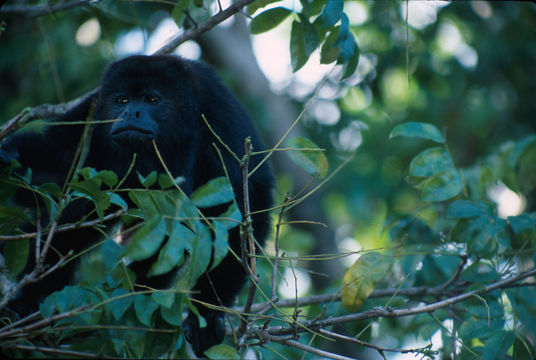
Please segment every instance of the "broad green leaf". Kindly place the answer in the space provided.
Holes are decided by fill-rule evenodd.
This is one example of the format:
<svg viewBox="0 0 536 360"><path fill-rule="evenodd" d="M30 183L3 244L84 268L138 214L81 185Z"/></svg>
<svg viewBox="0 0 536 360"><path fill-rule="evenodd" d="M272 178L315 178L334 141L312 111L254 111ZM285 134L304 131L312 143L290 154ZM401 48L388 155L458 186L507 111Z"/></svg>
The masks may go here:
<svg viewBox="0 0 536 360"><path fill-rule="evenodd" d="M536 336L536 321L534 321L536 310L536 302L533 300L536 299L536 288L532 287L525 287L521 288L510 289L506 291L507 296L512 304L513 310L517 320L523 325L531 336Z"/></svg>
<svg viewBox="0 0 536 360"><path fill-rule="evenodd" d="M211 180L194 191L190 198L195 205L199 207L209 207L224 204L234 199L234 194L233 189L228 179L224 177L220 177Z"/></svg>
<svg viewBox="0 0 536 360"><path fill-rule="evenodd" d="M324 9L321 14L321 18L325 26L326 27L330 27L334 25L340 20L343 14L344 0L328 0Z"/></svg>
<svg viewBox="0 0 536 360"><path fill-rule="evenodd" d="M124 209L128 210L128 204L119 194L115 193L108 192L106 193L109 197L110 195L110 203L118 206Z"/></svg>
<svg viewBox="0 0 536 360"><path fill-rule="evenodd" d="M94 177L95 179L99 179L101 180L107 185L111 188L117 184L118 180L118 178L116 174L112 171L106 170L102 170L97 173Z"/></svg>
<svg viewBox="0 0 536 360"><path fill-rule="evenodd" d="M12 279L16 279L17 275L25 268L28 258L30 246L29 239L22 239L24 240L7 241L4 243L3 250L3 258L8 271L9 277Z"/></svg>
<svg viewBox="0 0 536 360"><path fill-rule="evenodd" d="M78 173L80 175L86 180L88 180L96 176L97 172L96 169L89 167L85 167L81 169L80 170Z"/></svg>
<svg viewBox="0 0 536 360"><path fill-rule="evenodd" d="M315 51L319 44L319 40L317 32L314 26L310 23L308 19L300 14L300 22L302 29L303 41L303 45L305 52L308 57Z"/></svg>
<svg viewBox="0 0 536 360"><path fill-rule="evenodd" d="M234 360L241 360L240 354L236 350L236 349L228 345L220 344L213 346L207 350L203 353L210 359L223 360L229 359Z"/></svg>
<svg viewBox="0 0 536 360"><path fill-rule="evenodd" d="M182 264L184 260L184 252L186 251L191 252L192 243L195 238L195 234L185 226L177 222L176 223L166 243L160 251L157 261L153 263L148 275L151 276L161 275L169 272L173 270L173 268Z"/></svg>
<svg viewBox="0 0 536 360"><path fill-rule="evenodd" d="M354 47L354 51L352 56L349 60L344 66L342 79L346 79L354 74L357 68L359 60L360 52L360 50L358 44L353 40Z"/></svg>
<svg viewBox="0 0 536 360"><path fill-rule="evenodd" d="M483 262L478 262L472 264L465 269L462 274L461 279L472 282L490 282L495 281L499 279L499 275L495 269L491 264Z"/></svg>
<svg viewBox="0 0 536 360"><path fill-rule="evenodd" d="M422 187L422 200L425 201L435 202L444 201L456 196L463 190L463 184L458 172L454 169L450 169L436 174L423 182Z"/></svg>
<svg viewBox="0 0 536 360"><path fill-rule="evenodd" d="M130 239L125 255L134 261L137 261L149 258L158 251L166 235L165 227L165 223L162 216L158 215L147 221L145 221L141 228L135 232L133 236Z"/></svg>
<svg viewBox="0 0 536 360"><path fill-rule="evenodd" d="M144 177L141 173L137 172L138 178L139 181L141 185L147 188L148 188L155 184L157 180L158 176L157 172L156 171L152 171L147 177Z"/></svg>
<svg viewBox="0 0 536 360"><path fill-rule="evenodd" d="M165 321L170 324L176 326L180 326L182 322L182 301L184 295L180 294L176 294L176 298L171 307L169 308L162 306L160 308L160 313Z"/></svg>
<svg viewBox="0 0 536 360"><path fill-rule="evenodd" d="M252 34L259 34L270 30L278 25L286 19L292 12L291 10L281 7L275 7L277 8L270 9L263 12L258 15L251 21L250 26L250 30Z"/></svg>
<svg viewBox="0 0 536 360"><path fill-rule="evenodd" d="M391 132L389 138L393 138L397 136L401 136L413 138L421 138L431 140L435 142L441 143L445 143L445 139L439 130L436 126L431 124L418 122L409 122L397 125Z"/></svg>
<svg viewBox="0 0 536 360"><path fill-rule="evenodd" d="M190 5L191 1L192 0L178 0L177 4L174 7L171 13L171 16L174 21L179 28L183 28L183 23L186 17L186 13L185 10L187 10Z"/></svg>
<svg viewBox="0 0 536 360"><path fill-rule="evenodd" d="M43 318L48 318L53 315L53 314L56 310L56 291L45 298L45 300L39 305L39 309L40 313Z"/></svg>
<svg viewBox="0 0 536 360"><path fill-rule="evenodd" d="M410 164L409 171L409 176L422 177L426 177L453 169L453 163L449 153L441 147L435 147L423 151L413 158Z"/></svg>
<svg viewBox="0 0 536 360"><path fill-rule="evenodd" d="M500 319L477 319L471 318L470 321L465 321L461 326L459 330L460 335L462 339L469 339L480 338L489 336L496 331L501 329L504 325L504 320Z"/></svg>
<svg viewBox="0 0 536 360"><path fill-rule="evenodd" d="M513 352L513 359L520 360L533 360L536 355L536 349L530 345L530 341L525 338L520 339L521 335L519 333L514 343Z"/></svg>
<svg viewBox="0 0 536 360"><path fill-rule="evenodd" d="M177 190L166 190L168 191L154 190L149 191L145 190L134 190L129 192L129 196L142 211L145 218L151 218L160 214L172 218L177 217L182 209L186 198L182 193Z"/></svg>
<svg viewBox="0 0 536 360"><path fill-rule="evenodd" d="M106 305L111 311L115 319L119 320L128 309L134 302L135 296L125 296L131 292L123 288L116 288L112 294L112 298L121 297L118 299L116 299L106 304Z"/></svg>
<svg viewBox="0 0 536 360"><path fill-rule="evenodd" d="M334 45L340 49L339 55L337 59L339 64L343 63L347 63L352 57L356 49L355 41L353 35L350 30L348 17L343 12L341 19L341 23L337 40Z"/></svg>
<svg viewBox="0 0 536 360"><path fill-rule="evenodd" d="M301 167L308 173L313 176L325 177L329 170L329 165L325 155L310 139L300 137L290 139L287 143L291 148L298 149L288 151L288 155L295 163Z"/></svg>
<svg viewBox="0 0 536 360"><path fill-rule="evenodd" d="M158 184L161 189L163 190L182 184L185 180L185 178L180 176L172 180L167 174L159 174L158 180Z"/></svg>
<svg viewBox="0 0 536 360"><path fill-rule="evenodd" d="M221 218L217 221L224 226L228 230L229 230L239 225L242 220L242 214L236 202L237 201L233 201L226 211L218 216Z"/></svg>
<svg viewBox="0 0 536 360"><path fill-rule="evenodd" d="M192 245L189 267L189 282L191 286L196 283L198 278L208 269L211 259L213 245L212 243L211 234L205 226L199 223L196 229L196 237Z"/></svg>
<svg viewBox="0 0 536 360"><path fill-rule="evenodd" d="M213 224L214 239L213 246L214 251L213 254L213 259L211 267L211 270L215 268L223 259L227 255L228 251L228 231L224 225L220 221L216 220Z"/></svg>
<svg viewBox="0 0 536 360"><path fill-rule="evenodd" d="M292 23L290 44L291 62L293 72L297 71L307 62L308 58L305 46L303 31L303 29L300 22L294 20Z"/></svg>
<svg viewBox="0 0 536 360"><path fill-rule="evenodd" d="M136 295L134 302L134 308L137 316L140 322L147 326L151 326L151 320L152 316L155 311L159 306L150 296Z"/></svg>
<svg viewBox="0 0 536 360"><path fill-rule="evenodd" d="M321 49L321 57L320 62L323 64L329 64L336 61L339 57L341 49L335 45L339 35L340 27L339 25L332 30L326 39Z"/></svg>
<svg viewBox="0 0 536 360"><path fill-rule="evenodd" d="M518 246L522 246L524 244L531 244L536 245L536 213L527 213L516 216L507 217L510 224L515 234L515 241Z"/></svg>
<svg viewBox="0 0 536 360"><path fill-rule="evenodd" d="M70 186L72 189L84 194L88 195L90 199L94 202L97 213L101 220L104 216L104 212L110 207L111 203L110 197L108 193L101 190L100 188L101 180L97 179L92 179L79 182L71 182Z"/></svg>
<svg viewBox="0 0 536 360"><path fill-rule="evenodd" d="M484 342L483 354L482 359L485 360L501 360L507 358L507 353L511 346L514 344L515 336L514 332L510 331L503 330L499 330Z"/></svg>
<svg viewBox="0 0 536 360"><path fill-rule="evenodd" d="M102 244L101 248L102 260L105 266L107 271L111 271L117 264L124 255L127 248L118 244L114 241L110 239L108 239Z"/></svg>
<svg viewBox="0 0 536 360"><path fill-rule="evenodd" d="M47 183L40 185L38 188L41 192L49 194L56 200L60 200L60 199L62 195L62 190L57 184L53 183Z"/></svg>
<svg viewBox="0 0 536 360"><path fill-rule="evenodd" d="M448 208L446 214L448 218L455 219L469 218L482 215L484 214L484 211L480 204L478 204L472 201L466 200L457 200L452 202Z"/></svg>
<svg viewBox="0 0 536 360"><path fill-rule="evenodd" d="M272 3L278 2L283 0L256 0L247 6L247 12L249 15L253 15L256 11Z"/></svg>
<svg viewBox="0 0 536 360"><path fill-rule="evenodd" d="M156 291L151 294L152 299L157 303L163 307L169 308L169 310L172 306L175 300L175 293L170 291Z"/></svg>
<svg viewBox="0 0 536 360"><path fill-rule="evenodd" d="M352 312L358 310L361 306L366 298L371 294L375 287L376 282L382 279L392 265L392 259L375 252L367 252L359 257L359 259L349 268L344 276L342 294L342 302L346 309Z"/></svg>

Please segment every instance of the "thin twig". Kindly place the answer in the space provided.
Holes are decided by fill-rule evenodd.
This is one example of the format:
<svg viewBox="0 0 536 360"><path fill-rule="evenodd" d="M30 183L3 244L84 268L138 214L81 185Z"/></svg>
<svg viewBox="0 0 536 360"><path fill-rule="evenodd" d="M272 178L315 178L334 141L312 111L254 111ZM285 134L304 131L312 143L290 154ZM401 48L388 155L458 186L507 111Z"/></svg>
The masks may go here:
<svg viewBox="0 0 536 360"><path fill-rule="evenodd" d="M121 210L103 217L103 219L97 219L83 222L79 224L75 223L67 225L58 226L55 231L56 233L68 231L83 228L92 227L100 224L109 220L112 220L121 216L126 213L126 209L121 209ZM32 233L27 233L19 235L4 235L0 236L0 241L9 241L26 239L33 238L40 238L40 233L39 228L40 226L39 221L37 222L38 230Z"/></svg>
<svg viewBox="0 0 536 360"><path fill-rule="evenodd" d="M300 324L304 325L296 330L302 332L306 328L316 329L323 328L336 324L359 321L374 318L381 318L379 317L392 318L401 317L432 312L466 300L477 295L482 295L497 289L507 287L512 284L522 280L536 275L536 267L530 270L522 273L512 278L501 280L475 290L469 291L459 295L453 296L443 300L424 305L418 305L413 307L398 309L382 308L378 307L367 311L315 321L305 321ZM288 327L276 326L264 329L263 330L266 334L279 336L292 334L296 331L295 326L286 326ZM255 331L259 329L254 327L250 329L249 336L255 338Z"/></svg>
<svg viewBox="0 0 536 360"><path fill-rule="evenodd" d="M299 349L319 356L328 358L336 360L356 360L356 358L351 358L322 350L303 344L299 343L298 341L287 339L270 338L271 341Z"/></svg>

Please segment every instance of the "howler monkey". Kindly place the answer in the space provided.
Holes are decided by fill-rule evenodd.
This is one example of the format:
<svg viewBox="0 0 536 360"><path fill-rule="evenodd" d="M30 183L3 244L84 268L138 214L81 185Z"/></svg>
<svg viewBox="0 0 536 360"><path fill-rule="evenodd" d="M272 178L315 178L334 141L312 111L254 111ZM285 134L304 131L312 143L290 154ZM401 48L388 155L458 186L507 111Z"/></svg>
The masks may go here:
<svg viewBox="0 0 536 360"><path fill-rule="evenodd" d="M63 125L64 122L95 120L84 166L114 171L120 178L126 174L135 153L134 166L123 184L124 188L140 187L136 173L145 175L154 170L164 173L163 162L174 177L182 176L185 180L181 185L186 195L215 177L225 176L224 168L212 143L218 143L214 133L239 157L244 156L244 139L249 136L255 151L263 150L263 145L250 119L237 99L219 80L212 69L204 64L170 55L132 56L112 63L104 75L96 100L96 106L92 106L92 98L87 99L64 115L54 120L63 124L47 127L43 133L23 133L12 136L2 143L0 150L3 159L15 159L26 168L32 169L34 183L54 182L62 186L72 164L84 129L84 125ZM230 254L215 269L200 278L194 288L196 299L216 305L230 305L245 282L246 278L242 265ZM222 341L225 329L222 313L199 306L198 310L207 322L207 327L200 328L197 317L191 313L183 323L184 333L198 356L211 346ZM74 268L69 264L36 283L26 286L10 306L23 314L37 310L38 303L51 293L64 287L71 279ZM252 211L268 209L272 203L273 176L268 165L264 163L249 179L249 197ZM53 239L53 247L64 254L72 250L79 252L98 240L94 231L79 229L75 237L58 232ZM242 172L239 162L231 156L230 152L222 149L221 153L239 206L243 212L243 197ZM265 211L253 216L254 237L262 244L269 230L269 216ZM158 276L153 278L137 273L138 281L154 287L165 287L171 276ZM236 254L240 254L239 230L235 228L229 233L229 245ZM45 263L52 264L59 259L57 253L49 252ZM250 162L250 170L260 162L255 156ZM163 161L158 158L153 142L157 145ZM213 130L209 129L202 117L206 118ZM67 216L77 210L68 208ZM133 268L139 272L149 267ZM99 120L117 120L98 123Z"/></svg>

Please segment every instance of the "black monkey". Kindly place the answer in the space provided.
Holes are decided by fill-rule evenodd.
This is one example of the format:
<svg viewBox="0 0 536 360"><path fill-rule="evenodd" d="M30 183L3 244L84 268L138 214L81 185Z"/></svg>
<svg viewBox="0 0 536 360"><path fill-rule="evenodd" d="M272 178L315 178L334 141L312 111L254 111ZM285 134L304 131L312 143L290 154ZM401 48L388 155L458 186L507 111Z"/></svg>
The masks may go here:
<svg viewBox="0 0 536 360"><path fill-rule="evenodd" d="M98 95L93 119L97 120L122 119L116 122L101 123L94 126L85 166L114 171L120 178L126 173L135 152L137 156L134 167L124 184L126 188L139 187L136 172L146 175L155 170L164 171L152 145L154 139L166 165L174 177L181 176L187 180L180 186L188 194L213 178L224 175L223 169L212 143L217 141L202 119L203 114L217 135L240 157L244 154L244 139L250 136L254 150L263 150L263 145L250 119L238 101L220 81L211 68L201 63L169 55L152 56L132 56L112 63L104 75ZM83 132L83 125L49 126L43 134L25 133L12 136L0 146L0 158L16 158L24 167L32 168L34 183L55 182L61 186L64 182ZM245 282L246 277L242 267L232 256L227 256L216 269L200 278L194 289L198 293L197 298L207 303L230 305ZM211 346L221 342L224 336L223 314L200 306L199 310L208 323L207 327L200 328L197 317L191 313L183 323L185 336L199 357ZM25 287L22 293L10 306L23 314L36 310L38 303L51 293L62 288L70 281L74 269L70 264L37 283ZM268 209L272 203L273 176L268 165L264 164L250 178L249 184L251 211ZM64 254L71 250L80 251L98 239L93 231L79 229L75 236L59 233L54 237L53 246ZM222 152L237 201L242 211L242 169L226 150ZM55 121L83 121L87 119L93 99L89 98ZM135 269L139 281L154 287L165 287L171 276L144 277L149 264L141 262ZM253 216L255 238L262 244L269 230L269 215L264 212ZM240 242L237 227L229 235L229 244L235 253L240 253ZM46 262L52 264L58 260L57 254L49 252ZM68 208L67 215L83 211ZM260 160L253 158L250 165L254 167Z"/></svg>

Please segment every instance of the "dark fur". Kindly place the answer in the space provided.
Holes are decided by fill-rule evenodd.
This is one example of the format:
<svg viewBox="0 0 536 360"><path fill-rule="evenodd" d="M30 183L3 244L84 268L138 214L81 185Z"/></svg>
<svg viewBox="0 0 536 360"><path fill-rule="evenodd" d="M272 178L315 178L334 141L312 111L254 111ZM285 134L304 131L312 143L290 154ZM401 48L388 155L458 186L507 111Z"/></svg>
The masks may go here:
<svg viewBox="0 0 536 360"><path fill-rule="evenodd" d="M188 194L211 179L224 174L220 161L212 145L216 140L202 120L201 114L205 115L214 130L240 158L244 153L244 139L249 136L255 150L262 150L263 146L248 115L238 101L216 76L212 69L202 63L189 61L173 56L132 56L111 64L104 76L98 98L94 119L99 120L122 118L120 123L94 125L89 153L85 165L99 170L108 169L114 171L121 179L132 161L133 153L137 154L136 165L123 187L139 187L136 172L146 175L153 171L163 172L163 168L156 155L150 140L154 138L166 164L174 177L182 176L187 180L181 186ZM2 145L3 158L9 157L16 158L23 166L32 168L34 183L55 182L62 186L81 137L83 126L49 126L44 134L25 133L13 136ZM242 266L229 255L209 276L217 292L216 296L206 276L201 277L194 290L200 292L195 298L217 305L230 305L246 280ZM183 324L184 333L199 357L209 347L222 341L224 335L223 314L199 308L209 326L199 329L197 318L191 314ZM38 303L51 293L64 287L71 280L74 269L72 265L68 265L39 282L28 286L11 306L22 314L36 310ZM251 211L269 208L272 203L273 178L269 166L263 165L249 180ZM52 245L65 255L69 250L82 250L99 238L92 230L79 230L74 234L70 232L56 234ZM238 164L226 151L222 151L238 203L242 210L242 172ZM133 265L140 282L157 287L167 286L170 276L146 277L145 273L154 258ZM88 99L56 121L83 121L87 119L92 99ZM269 230L269 216L264 213L253 217L255 238L262 244ZM236 254L241 252L237 228L230 233L229 243ZM114 126L126 126L129 122L140 125L146 132L134 131L118 132ZM160 101L154 105L144 100L148 92L157 93ZM67 209L68 218L79 219L83 210ZM130 102L128 108L119 103L118 95L139 100ZM59 257L50 251L46 263L53 264ZM260 159L252 159L252 168ZM35 262L31 259L28 269Z"/></svg>

